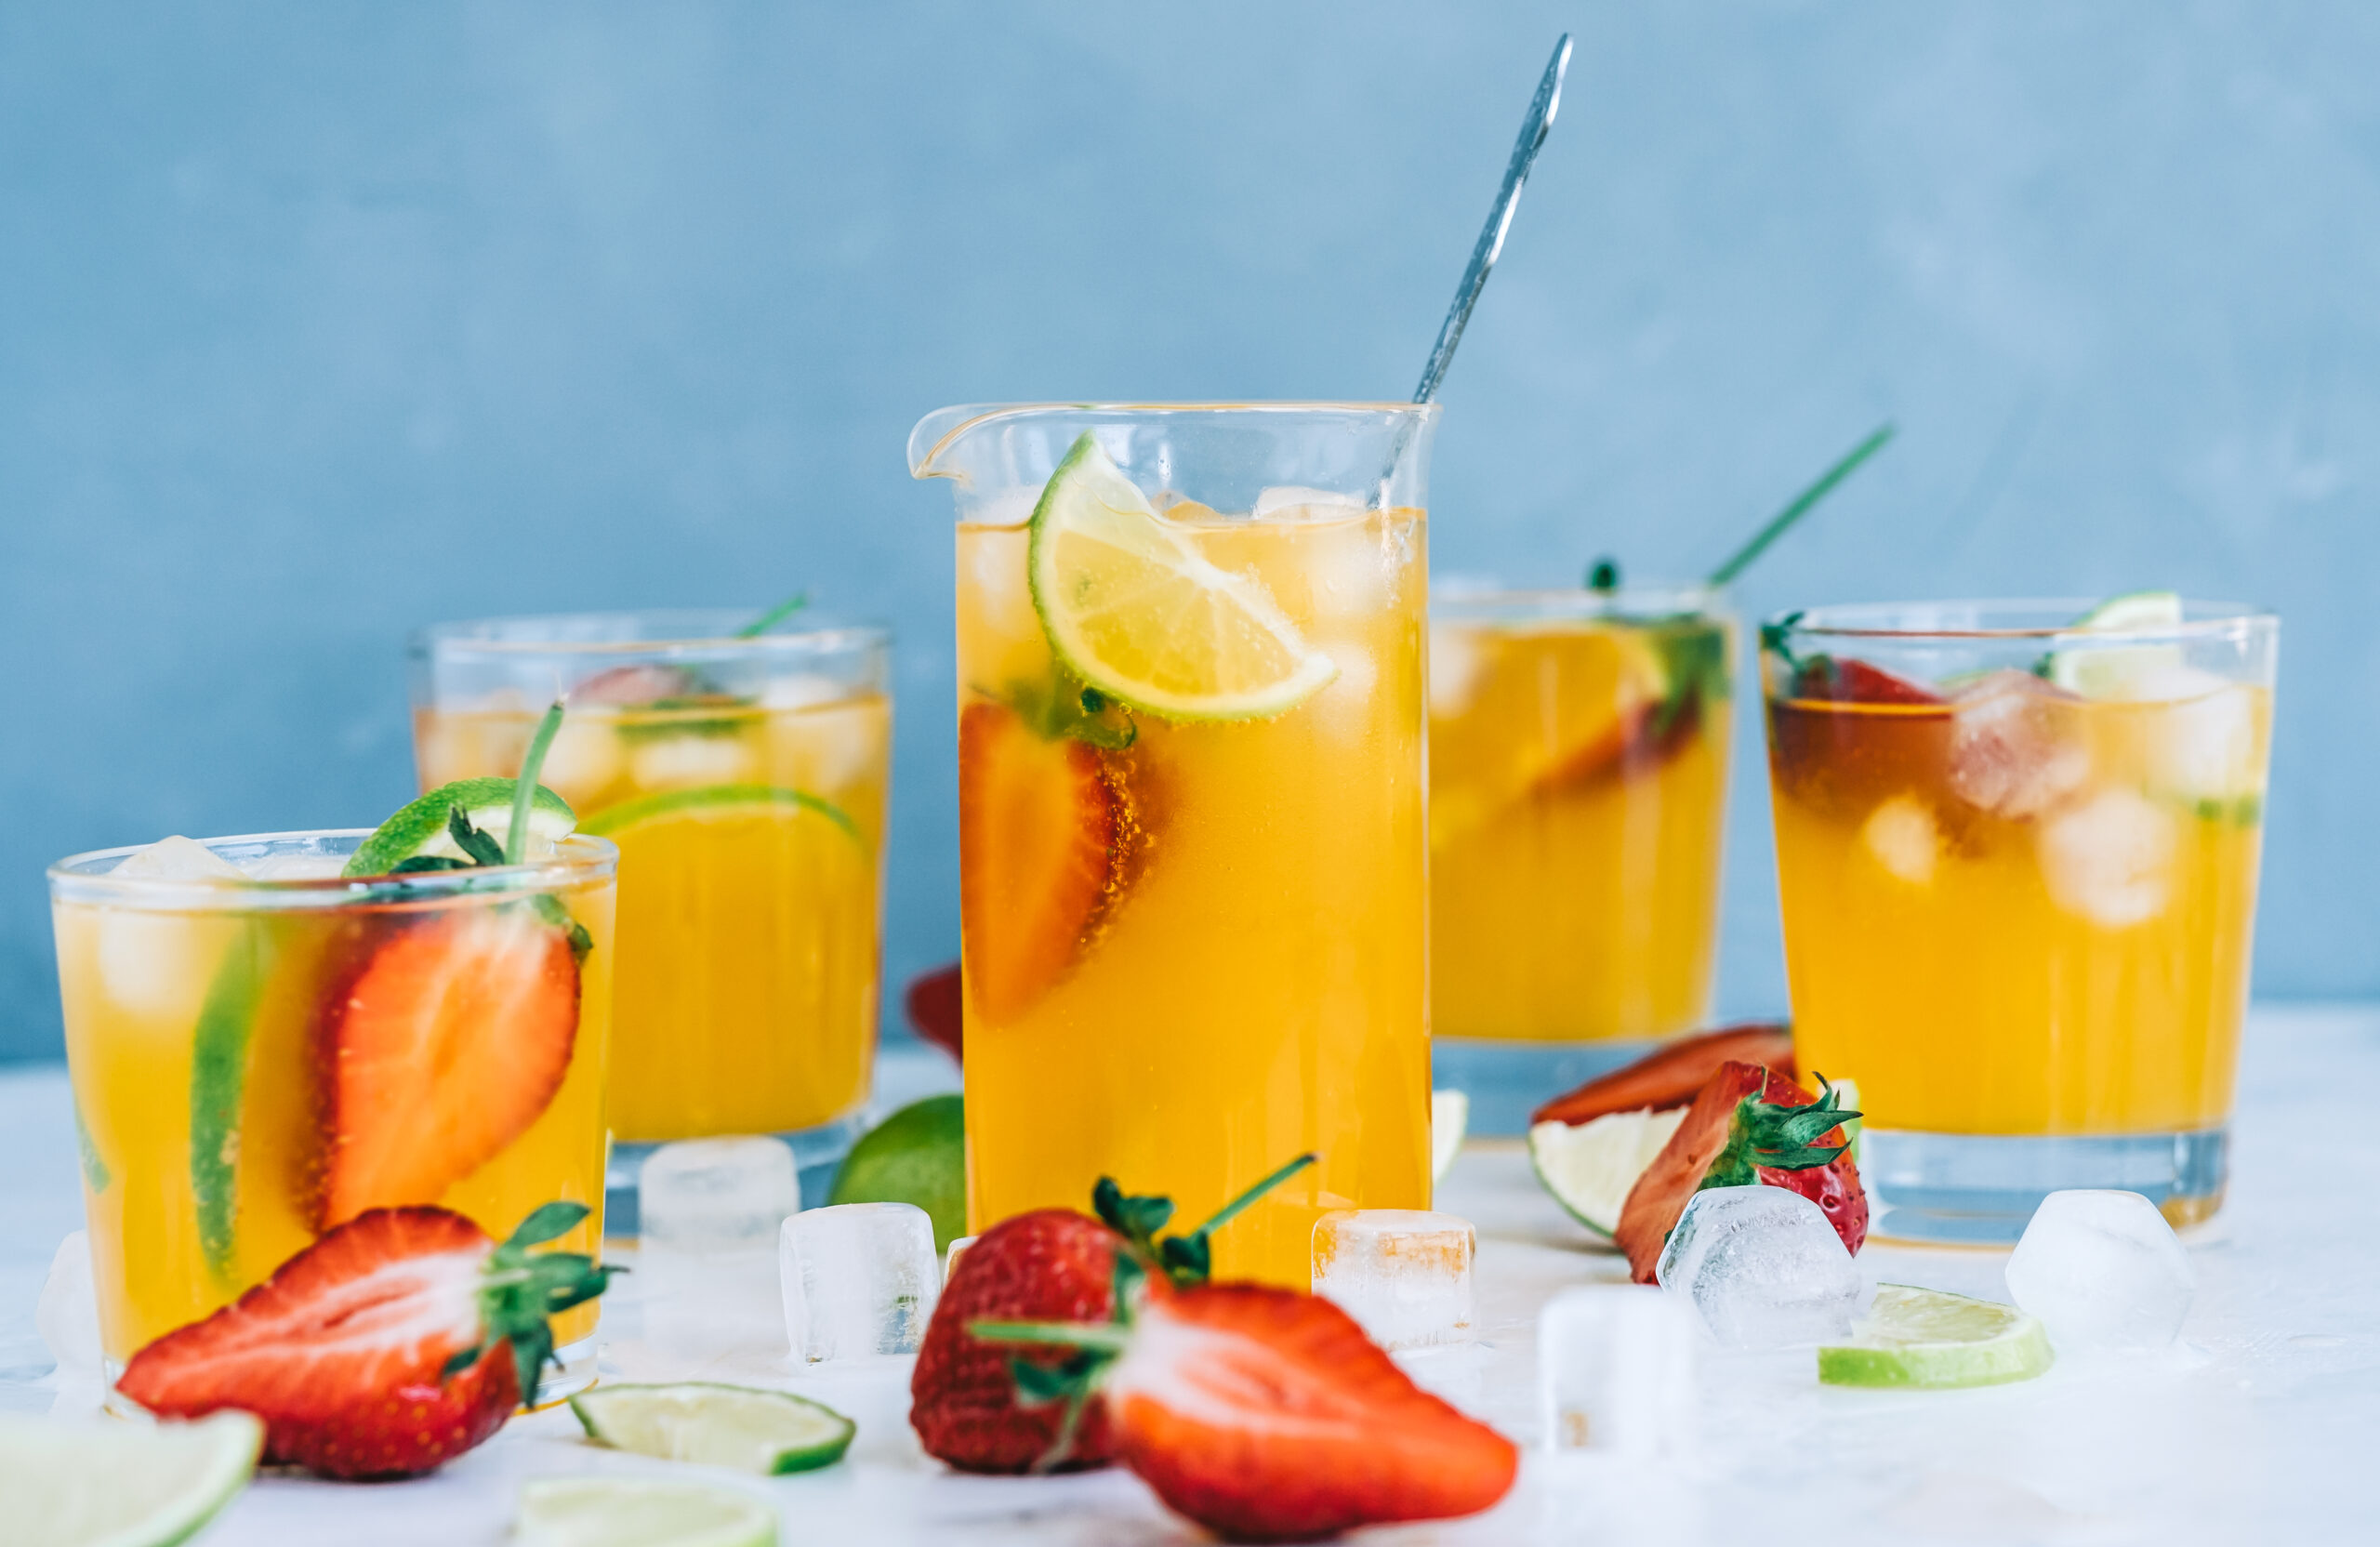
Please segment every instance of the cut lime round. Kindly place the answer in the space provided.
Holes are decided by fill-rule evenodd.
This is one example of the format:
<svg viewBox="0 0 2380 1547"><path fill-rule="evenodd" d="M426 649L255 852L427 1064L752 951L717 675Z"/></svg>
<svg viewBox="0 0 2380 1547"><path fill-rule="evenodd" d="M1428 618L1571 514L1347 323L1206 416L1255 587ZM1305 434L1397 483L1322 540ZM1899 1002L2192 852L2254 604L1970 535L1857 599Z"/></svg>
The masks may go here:
<svg viewBox="0 0 2380 1547"><path fill-rule="evenodd" d="M582 829L591 836L615 837L624 831L666 818L697 821L731 821L756 815L789 816L805 812L820 815L854 838L857 831L850 817L833 803L801 790L757 784L725 784L661 791L607 807L588 818Z"/></svg>
<svg viewBox="0 0 2380 1547"><path fill-rule="evenodd" d="M0 1499L6 1500L10 1543L18 1547L169 1547L192 1536L243 1489L253 1474L263 1438L262 1425L247 1413L225 1410L195 1422L138 1426L125 1423L69 1424L13 1415L0 1416Z"/></svg>
<svg viewBox="0 0 2380 1547"><path fill-rule="evenodd" d="M2074 647L2052 651L2046 675L2055 684L2090 699L2121 699L2154 696L2153 684L2184 666L2180 646L2168 643L2131 646ZM2116 633L2176 628L2184 620L2180 598L2173 591L2141 591L2113 597L2075 620L2069 633Z"/></svg>
<svg viewBox="0 0 2380 1547"><path fill-rule="evenodd" d="M703 1382L599 1386L572 1398L570 1404L588 1435L603 1445L661 1458L726 1467L764 1474L793 1473L828 1465L844 1455L856 1430L853 1421L820 1404L783 1392Z"/></svg>
<svg viewBox="0 0 2380 1547"><path fill-rule="evenodd" d="M927 1097L894 1112L855 1143L836 1171L826 1200L830 1205L878 1202L909 1203L924 1210L932 1221L938 1252L966 1233L964 1101L957 1092Z"/></svg>
<svg viewBox="0 0 2380 1547"><path fill-rule="evenodd" d="M768 1501L725 1487L641 1478L571 1477L532 1480L522 1487L511 1540L515 1547L774 1547L778 1540L776 1511Z"/></svg>
<svg viewBox="0 0 2380 1547"><path fill-rule="evenodd" d="M1304 701L1334 680L1338 668L1327 655L1307 646L1295 625L1257 579L1223 569L1206 557L1185 529L1164 519L1085 432L1062 460L1041 495L1029 524L1028 575L1032 600L1053 652L1083 681L1131 707L1172 720L1241 720L1278 715Z"/></svg>
<svg viewBox="0 0 2380 1547"><path fill-rule="evenodd" d="M1840 1386L1953 1388L2016 1382L2039 1376L2051 1367L2054 1354L2041 1321L2016 1307L1931 1289L1888 1284L1880 1286L1871 1310L1855 1328L1851 1343L1818 1348L1819 1381Z"/></svg>
<svg viewBox="0 0 2380 1547"><path fill-rule="evenodd" d="M509 827L516 782L510 778L485 776L455 781L419 797L386 820L352 854L340 873L348 878L389 875L403 861L418 856L469 859L449 832L449 813L459 806L473 826L503 844ZM547 851L575 829L575 813L559 795L540 784L533 798L529 826L529 848L533 856Z"/></svg>
<svg viewBox="0 0 2380 1547"><path fill-rule="evenodd" d="M1460 1090L1448 1089L1432 1091L1432 1162L1434 1182L1442 1179L1457 1157L1467 1131L1469 1104L1467 1094Z"/></svg>
<svg viewBox="0 0 2380 1547"><path fill-rule="evenodd" d="M1662 1111L1646 1109L1608 1114L1575 1127L1556 1120L1536 1124L1529 1130L1528 1142L1532 1164L1540 1182L1566 1210L1598 1236L1612 1236L1631 1188L1660 1152L1686 1116L1685 1107Z"/></svg>

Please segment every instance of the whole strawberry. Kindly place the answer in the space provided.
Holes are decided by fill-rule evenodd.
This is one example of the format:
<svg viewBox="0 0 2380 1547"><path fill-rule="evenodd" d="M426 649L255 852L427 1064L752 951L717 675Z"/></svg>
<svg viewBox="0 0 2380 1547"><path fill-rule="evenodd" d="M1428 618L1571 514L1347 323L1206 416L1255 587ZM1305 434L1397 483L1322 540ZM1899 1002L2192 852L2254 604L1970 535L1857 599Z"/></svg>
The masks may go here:
<svg viewBox="0 0 2380 1547"><path fill-rule="evenodd" d="M548 1316L600 1294L612 1273L579 1253L528 1251L567 1232L588 1213L583 1205L553 1203L534 1211L501 1247L458 1212L430 1207L371 1210L324 1235L230 1306L159 1338L134 1355L116 1388L159 1416L195 1418L225 1408L249 1411L266 1423L265 1461L298 1465L336 1479L398 1476L427 1471L486 1440L534 1391L543 1366L554 1356Z"/></svg>

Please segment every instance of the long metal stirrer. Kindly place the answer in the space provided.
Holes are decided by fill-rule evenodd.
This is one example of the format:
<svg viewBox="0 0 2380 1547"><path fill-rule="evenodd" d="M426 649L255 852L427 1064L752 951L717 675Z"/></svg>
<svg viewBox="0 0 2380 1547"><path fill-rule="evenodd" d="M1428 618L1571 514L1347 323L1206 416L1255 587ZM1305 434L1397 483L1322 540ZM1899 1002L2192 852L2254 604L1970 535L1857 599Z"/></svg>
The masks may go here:
<svg viewBox="0 0 2380 1547"><path fill-rule="evenodd" d="M1558 111L1563 80L1572 51L1571 35L1562 34L1537 88L1508 164L1500 192L1473 252L1412 400L1417 405L1434 400L1484 285L1500 255L1516 209L1522 188Z"/></svg>

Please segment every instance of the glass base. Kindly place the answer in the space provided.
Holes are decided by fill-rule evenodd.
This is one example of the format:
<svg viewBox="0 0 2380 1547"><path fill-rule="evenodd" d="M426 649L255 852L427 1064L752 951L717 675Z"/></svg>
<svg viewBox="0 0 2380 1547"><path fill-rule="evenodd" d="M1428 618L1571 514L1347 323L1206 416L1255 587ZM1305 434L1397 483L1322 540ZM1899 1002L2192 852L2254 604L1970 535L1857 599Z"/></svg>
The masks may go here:
<svg viewBox="0 0 2380 1547"><path fill-rule="evenodd" d="M1924 1242L2007 1245L2018 1239L2042 1198L2052 1190L2086 1189L2133 1190L2149 1197L2176 1228L2210 1218L2220 1207L2228 1180L2228 1127L2142 1135L2015 1137L1931 1133L1867 1127L1860 1137L1859 1172L1877 1211L1872 1232L1877 1236Z"/></svg>
<svg viewBox="0 0 2380 1547"><path fill-rule="evenodd" d="M1659 1044L1651 1039L1613 1039L1588 1041L1496 1039L1439 1036L1433 1038L1433 1087L1461 1089L1469 1098L1468 1134L1486 1137L1517 1137L1527 1134L1531 1112L1548 1101L1592 1078L1640 1059Z"/></svg>
<svg viewBox="0 0 2380 1547"><path fill-rule="evenodd" d="M824 1203L838 1166L866 1127L861 1113L857 1112L814 1128L774 1134L793 1150L802 1209L814 1208ZM644 1158L662 1146L659 1143L615 1142L611 1148L606 1175L604 1233L607 1236L631 1238L640 1235L638 1180Z"/></svg>

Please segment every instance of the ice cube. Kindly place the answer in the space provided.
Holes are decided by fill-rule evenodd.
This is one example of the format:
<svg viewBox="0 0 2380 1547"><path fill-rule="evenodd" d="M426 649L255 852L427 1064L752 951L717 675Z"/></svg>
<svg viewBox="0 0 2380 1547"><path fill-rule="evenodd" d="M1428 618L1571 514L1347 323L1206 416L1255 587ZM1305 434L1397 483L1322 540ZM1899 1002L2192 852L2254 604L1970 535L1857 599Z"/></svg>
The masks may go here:
<svg viewBox="0 0 2380 1547"><path fill-rule="evenodd" d="M2171 891L2173 864L2178 841L2175 815L2133 791L2110 787L2044 823L2038 842L2041 867L2049 894L2057 905L2107 929L2126 928L2145 922L2162 912Z"/></svg>
<svg viewBox="0 0 2380 1547"><path fill-rule="evenodd" d="M2103 1350L2159 1350L2174 1342L2194 1296L2195 1273L2188 1254L2157 1207L2142 1194L2115 1190L2068 1190L2050 1193L2038 1207L2005 1267L2007 1287L2016 1305L2041 1320L2060 1355Z"/></svg>
<svg viewBox="0 0 2380 1547"><path fill-rule="evenodd" d="M101 1374L102 1345L87 1233L75 1230L61 1240L38 1296L34 1317L37 1332L49 1351L62 1377Z"/></svg>
<svg viewBox="0 0 2380 1547"><path fill-rule="evenodd" d="M1325 1213L1313 1229L1312 1289L1343 1308L1377 1344L1391 1350L1468 1342L1474 1318L1474 1263L1476 1236L1471 1222L1451 1214L1423 1210L1368 1210Z"/></svg>
<svg viewBox="0 0 2380 1547"><path fill-rule="evenodd" d="M558 791L569 791L580 800L596 797L617 777L625 755L614 721L609 716L566 716L549 744L538 782Z"/></svg>
<svg viewBox="0 0 2380 1547"><path fill-rule="evenodd" d="M197 841L178 835L162 839L124 857L109 874L119 879L188 882L238 881L245 879L241 870Z"/></svg>
<svg viewBox="0 0 2380 1547"><path fill-rule="evenodd" d="M1698 1329L1681 1301L1655 1287L1628 1284L1593 1284L1566 1288L1548 1300L1539 1317L1539 1376L1541 1430L1545 1448L1557 1451L1591 1449L1648 1454L1685 1449L1692 1441Z"/></svg>
<svg viewBox="0 0 2380 1547"><path fill-rule="evenodd" d="M1931 883L1940 846L1937 825L1931 810L1916 797L1905 794L1893 797L1877 805L1862 827L1862 842L1875 859L1891 875L1911 885L1924 886Z"/></svg>
<svg viewBox="0 0 2380 1547"><path fill-rule="evenodd" d="M2150 685L2161 707L2149 712L2147 720L2150 780L2159 787L2195 800L2227 800L2259 793L2264 781L2256 699L2252 689L2202 669L2179 667L2154 679Z"/></svg>
<svg viewBox="0 0 2380 1547"><path fill-rule="evenodd" d="M645 1158L640 1174L638 1197L640 1233L642 1241L680 1251L768 1250L785 1220L799 1210L799 1184L792 1150L782 1141L768 1137L732 1137L686 1141L661 1145Z"/></svg>
<svg viewBox="0 0 2380 1547"><path fill-rule="evenodd" d="M1338 520L1360 515L1368 508L1362 498L1328 490L1300 486L1273 486L1260 492L1251 509L1251 519L1284 522L1296 521Z"/></svg>
<svg viewBox="0 0 2380 1547"><path fill-rule="evenodd" d="M346 856L298 850L293 850L266 855L242 864L241 870L247 879L262 881L301 881L337 879L342 872Z"/></svg>
<svg viewBox="0 0 2380 1547"><path fill-rule="evenodd" d="M754 776L756 760L753 746L741 734L708 734L688 732L671 734L656 734L651 739L639 741L630 755L630 768L636 783L646 789L676 788L747 782Z"/></svg>
<svg viewBox="0 0 2380 1547"><path fill-rule="evenodd" d="M765 684L760 702L769 709L796 709L828 704L848 696L846 690L836 679L823 674L798 672L770 679Z"/></svg>
<svg viewBox="0 0 2380 1547"><path fill-rule="evenodd" d="M968 1236L953 1239L944 1256L942 1276L943 1283L946 1286L955 1273L961 1255L975 1243L977 1236Z"/></svg>
<svg viewBox="0 0 2380 1547"><path fill-rule="evenodd" d="M782 1226L779 1269L788 1339L796 1356L812 1364L857 1356L916 1354L938 1297L942 1276L929 1215L911 1204L878 1202L830 1206L806 1210L788 1218Z"/></svg>
<svg viewBox="0 0 2380 1547"><path fill-rule="evenodd" d="M1693 1196L1669 1238L1655 1272L1661 1288L1688 1299L1720 1345L1734 1349L1765 1349L1813 1343L1849 1335L1860 1295L1859 1275L1839 1236L1816 1203L1786 1188L1759 1184L1703 1189Z"/></svg>
<svg viewBox="0 0 2380 1547"><path fill-rule="evenodd" d="M2076 698L2030 672L2001 668L1963 687L1953 698L1948 782L1962 800L2003 817L2023 818L2043 814L2073 794L2090 776L2091 756Z"/></svg>

